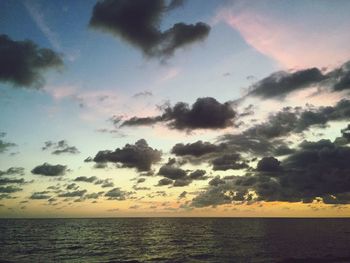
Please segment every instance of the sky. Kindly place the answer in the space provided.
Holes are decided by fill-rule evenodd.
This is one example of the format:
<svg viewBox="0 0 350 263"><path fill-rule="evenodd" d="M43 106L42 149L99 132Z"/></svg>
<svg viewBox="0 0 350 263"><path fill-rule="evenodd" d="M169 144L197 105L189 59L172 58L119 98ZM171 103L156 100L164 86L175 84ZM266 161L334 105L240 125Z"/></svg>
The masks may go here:
<svg viewBox="0 0 350 263"><path fill-rule="evenodd" d="M301 0L222 1L200 0L123 0L85 1L2 0L0 7L0 217L127 217L131 216L290 217L342 217L350 215L350 127L350 97L349 1Z"/></svg>

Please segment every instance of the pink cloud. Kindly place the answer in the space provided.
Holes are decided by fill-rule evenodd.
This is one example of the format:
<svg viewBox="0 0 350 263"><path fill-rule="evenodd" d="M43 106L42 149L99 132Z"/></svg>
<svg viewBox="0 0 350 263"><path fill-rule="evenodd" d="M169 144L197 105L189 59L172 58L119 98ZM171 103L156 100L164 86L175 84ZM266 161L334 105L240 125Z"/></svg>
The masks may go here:
<svg viewBox="0 0 350 263"><path fill-rule="evenodd" d="M313 29L312 23L287 23L281 19L254 9L247 5L240 3L224 9L219 10L215 18L215 23L224 22L239 32L246 42L255 49L261 53L273 59L283 67L287 69L293 68L320 67L333 67L342 63L350 58L350 49L343 43L349 43L350 39L350 35L346 32L346 26L342 25L330 32L327 30L322 31Z"/></svg>

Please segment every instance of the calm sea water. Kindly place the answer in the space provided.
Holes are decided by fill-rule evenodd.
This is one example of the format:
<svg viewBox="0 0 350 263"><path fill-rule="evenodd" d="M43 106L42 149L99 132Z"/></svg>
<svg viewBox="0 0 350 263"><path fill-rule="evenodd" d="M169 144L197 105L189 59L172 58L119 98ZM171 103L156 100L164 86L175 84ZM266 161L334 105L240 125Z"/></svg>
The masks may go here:
<svg viewBox="0 0 350 263"><path fill-rule="evenodd" d="M196 218L123 218L119 219L0 219L0 262L350 262L350 219L268 219Z"/></svg>

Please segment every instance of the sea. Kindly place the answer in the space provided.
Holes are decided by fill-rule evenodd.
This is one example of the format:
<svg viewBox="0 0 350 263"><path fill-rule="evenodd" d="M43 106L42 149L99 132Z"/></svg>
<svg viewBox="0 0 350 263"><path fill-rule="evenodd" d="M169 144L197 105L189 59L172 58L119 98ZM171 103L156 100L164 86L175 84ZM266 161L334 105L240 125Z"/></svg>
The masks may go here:
<svg viewBox="0 0 350 263"><path fill-rule="evenodd" d="M282 262L286 263L293 262L317 263L330 262L350 262L350 219L252 218L101 218L97 219L0 219L0 262L175 262Z"/></svg>

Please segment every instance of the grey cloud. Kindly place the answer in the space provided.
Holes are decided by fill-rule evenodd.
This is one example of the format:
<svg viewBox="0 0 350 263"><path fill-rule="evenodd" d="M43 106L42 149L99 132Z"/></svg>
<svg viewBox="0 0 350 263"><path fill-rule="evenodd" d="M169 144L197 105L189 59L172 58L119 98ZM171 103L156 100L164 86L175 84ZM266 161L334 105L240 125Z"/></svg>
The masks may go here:
<svg viewBox="0 0 350 263"><path fill-rule="evenodd" d="M48 191L44 191L42 192L34 192L29 198L34 200L38 200L49 199L52 197L49 195L48 196L49 192Z"/></svg>
<svg viewBox="0 0 350 263"><path fill-rule="evenodd" d="M84 176L79 176L80 177L76 177L74 180L74 181L79 182L85 182L92 183L96 181L97 180L99 179L95 176L88 177Z"/></svg>
<svg viewBox="0 0 350 263"><path fill-rule="evenodd" d="M160 161L161 156L161 152L148 146L147 142L143 139L137 141L134 145L126 144L122 149L118 148L114 151L107 150L98 152L94 158L93 161L97 163L111 162L116 163L121 163L125 167L131 168L135 168L139 171L148 171L151 169L151 165Z"/></svg>
<svg viewBox="0 0 350 263"><path fill-rule="evenodd" d="M61 140L56 143L57 142L47 141L46 140L45 145L46 146L42 147L42 150L52 150L51 154L58 155L66 153L74 154L78 154L80 153L78 149L74 146L69 146L66 140Z"/></svg>
<svg viewBox="0 0 350 263"><path fill-rule="evenodd" d="M89 26L112 34L121 38L136 47L142 50L145 55L149 57L154 57L165 58L171 56L177 49L198 41L205 39L209 33L210 29L209 25L201 22L194 24L177 23L163 32L160 29L160 23L163 15L174 8L179 6L180 1L173 1L168 5L162 0L135 0L133 1L119 0L112 1L110 0L100 1L94 6Z"/></svg>
<svg viewBox="0 0 350 263"><path fill-rule="evenodd" d="M249 168L249 166L246 162L242 160L241 155L236 153L232 153L230 154L225 154L216 158L212 160L213 168L214 172L216 170L220 170L225 171L231 169L236 170Z"/></svg>
<svg viewBox="0 0 350 263"><path fill-rule="evenodd" d="M133 193L129 192L123 191L119 188L113 188L113 189L109 191L104 195L110 200L118 200L120 201L125 200Z"/></svg>
<svg viewBox="0 0 350 263"><path fill-rule="evenodd" d="M44 164L36 166L31 172L31 173L39 175L50 176L60 176L65 174L67 170L67 166L62 165L58 164L56 165L52 165L48 163L44 163Z"/></svg>
<svg viewBox="0 0 350 263"><path fill-rule="evenodd" d="M124 121L120 127L127 126L152 125L159 122L165 122L169 128L173 129L182 130L205 129L222 129L233 125L233 121L236 116L236 113L229 102L223 103L218 102L215 98L208 97L198 98L194 104L190 107L187 103L179 102L172 107L170 105L163 107L163 114L158 116L141 118L135 117L125 121Z"/></svg>
<svg viewBox="0 0 350 263"><path fill-rule="evenodd" d="M0 81L10 83L17 87L33 88L37 89L42 88L45 82L44 79L43 74L46 70L59 68L63 66L63 62L61 56L50 49L38 47L35 43L29 40L21 41L16 41L11 39L6 35L0 35Z"/></svg>
<svg viewBox="0 0 350 263"><path fill-rule="evenodd" d="M20 176L24 175L24 168L22 167L11 167L7 169L8 170L2 171L0 169L0 176L7 175L12 175L10 176L15 175L13 176L18 175L22 175Z"/></svg>
<svg viewBox="0 0 350 263"><path fill-rule="evenodd" d="M58 197L68 197L66 198L73 197L80 197L84 196L84 194L88 191L86 190L74 190L76 191L67 192L59 194Z"/></svg>
<svg viewBox="0 0 350 263"><path fill-rule="evenodd" d="M267 77L252 85L251 89L248 95L256 96L264 98L279 98L284 97L291 92L302 89L313 84L317 84L326 78L319 69L315 68L311 68L309 69L301 70L291 73L286 72L282 71L274 73Z"/></svg>
<svg viewBox="0 0 350 263"><path fill-rule="evenodd" d="M179 143L172 147L171 153L175 154L177 156L186 156L188 155L198 157L211 153L219 152L225 149L226 145L224 144L217 145L209 142L204 142L200 140L199 141L192 143L182 144L184 143Z"/></svg>

